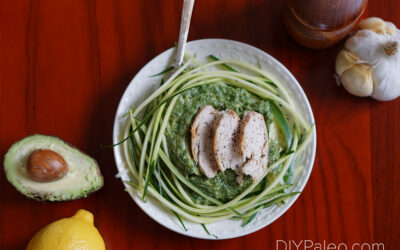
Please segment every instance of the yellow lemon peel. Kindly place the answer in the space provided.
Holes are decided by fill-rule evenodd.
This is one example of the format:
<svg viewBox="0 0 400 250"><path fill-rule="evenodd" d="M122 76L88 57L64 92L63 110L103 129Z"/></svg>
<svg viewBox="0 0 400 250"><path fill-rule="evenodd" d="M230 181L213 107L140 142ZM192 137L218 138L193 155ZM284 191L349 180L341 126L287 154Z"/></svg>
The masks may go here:
<svg viewBox="0 0 400 250"><path fill-rule="evenodd" d="M105 244L100 234L94 225L94 221L93 214L86 210L80 209L71 217L58 220L48 225L35 234L27 246L27 250L52 250L56 249L61 250L73 250L77 249L94 250L105 250Z"/></svg>

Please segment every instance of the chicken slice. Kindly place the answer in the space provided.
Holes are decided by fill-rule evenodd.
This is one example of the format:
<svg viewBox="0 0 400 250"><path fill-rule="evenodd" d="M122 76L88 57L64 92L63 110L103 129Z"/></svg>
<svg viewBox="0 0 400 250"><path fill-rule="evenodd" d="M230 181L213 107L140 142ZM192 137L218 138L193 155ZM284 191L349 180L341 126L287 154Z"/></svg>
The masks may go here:
<svg viewBox="0 0 400 250"><path fill-rule="evenodd" d="M261 179L265 172L267 168L268 160L268 142L266 142L263 148L262 152L263 152L260 158L254 157L254 156L247 161L242 167L241 169L241 173L247 175L251 176L254 182L255 181Z"/></svg>
<svg viewBox="0 0 400 250"><path fill-rule="evenodd" d="M213 178L216 174L218 169L217 165L212 148L212 134L215 120L217 116L218 111L211 106L207 105L200 108L194 119L192 123L191 132L191 148L193 157L195 161L199 166L200 171L208 178Z"/></svg>
<svg viewBox="0 0 400 250"><path fill-rule="evenodd" d="M249 111L244 114L242 122L240 127L239 142L240 152L243 159L247 163L244 163L241 169L241 173L251 176L253 180L257 180L261 178L267 168L268 160L268 137L267 130L265 122L263 115L253 111Z"/></svg>
<svg viewBox="0 0 400 250"><path fill-rule="evenodd" d="M221 171L225 171L227 169L232 169L236 171L244 162L242 157L238 143L238 136L240 128L240 117L232 110L229 109L219 112L216 121L214 130L213 143L213 148L215 157L218 167Z"/></svg>

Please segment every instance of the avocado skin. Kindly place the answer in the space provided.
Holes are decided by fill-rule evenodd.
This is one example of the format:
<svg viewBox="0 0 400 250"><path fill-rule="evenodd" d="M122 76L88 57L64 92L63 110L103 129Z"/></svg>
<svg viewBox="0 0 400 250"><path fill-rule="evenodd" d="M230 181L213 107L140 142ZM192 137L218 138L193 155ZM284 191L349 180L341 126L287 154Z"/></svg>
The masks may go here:
<svg viewBox="0 0 400 250"><path fill-rule="evenodd" d="M68 201L80 199L86 197L95 192L99 190L104 184L104 179L102 175L97 161L71 144L63 140L58 137L50 135L34 134L33 135L27 136L16 142L10 147L4 158L3 164L7 179L19 192L28 198L38 201L43 202L55 202ZM85 158L90 159L96 169L95 173L97 182L90 185L82 189L78 189L73 191L69 190L63 194L55 194L50 191L52 190L47 191L37 192L27 190L22 184L18 182L12 172L13 164L13 154L20 147L24 146L25 142L29 140L37 139L46 140L58 143L64 147L68 147L77 154ZM50 149L45 147L38 147L41 149ZM64 159L64 152L60 154ZM23 157L27 157L30 155L28 154Z"/></svg>

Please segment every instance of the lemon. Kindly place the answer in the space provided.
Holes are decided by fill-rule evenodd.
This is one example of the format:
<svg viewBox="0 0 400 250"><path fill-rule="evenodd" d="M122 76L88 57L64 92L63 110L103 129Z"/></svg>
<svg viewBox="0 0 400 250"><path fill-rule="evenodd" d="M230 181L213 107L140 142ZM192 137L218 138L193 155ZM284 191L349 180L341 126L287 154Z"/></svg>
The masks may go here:
<svg viewBox="0 0 400 250"><path fill-rule="evenodd" d="M105 250L105 244L100 234L94 225L93 214L80 208L71 218L63 218L48 225L35 234L28 245L27 250Z"/></svg>

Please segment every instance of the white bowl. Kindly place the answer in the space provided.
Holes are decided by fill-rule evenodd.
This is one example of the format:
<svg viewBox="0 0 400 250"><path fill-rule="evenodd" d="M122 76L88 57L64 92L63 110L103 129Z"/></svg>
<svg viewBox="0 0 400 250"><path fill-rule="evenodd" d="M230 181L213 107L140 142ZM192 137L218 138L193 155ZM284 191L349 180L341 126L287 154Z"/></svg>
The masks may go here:
<svg viewBox="0 0 400 250"><path fill-rule="evenodd" d="M235 59L256 65L260 63L261 67L271 76L283 84L293 98L298 110L309 124L314 124L314 117L308 100L300 85L291 73L280 63L270 55L252 46L236 41L220 39L206 39L188 42L186 52L190 54L196 54L196 59L200 61L205 60L210 53L222 59ZM125 91L119 104L114 122L113 137L113 143L116 143L122 139L122 134L127 123L126 117L122 116L132 107L139 104L159 86L161 77L149 77L171 65L174 55L174 49L170 48L153 59L140 70L132 80ZM288 198L288 202L281 206L272 206L261 211L254 220L244 227L241 226L242 220L227 220L207 225L209 232L215 235L220 239L225 239L239 237L256 231L270 224L282 215L294 203L298 196ZM162 225L178 233L197 238L210 239L217 239L205 232L201 225L188 221L184 222L189 231L184 231L176 217L168 211L163 208L155 201L150 199L146 204L141 200L139 195L128 185L124 182L125 187L138 206L153 219ZM311 142L301 156L296 159L297 167L302 166L302 171L297 174L293 180L294 184L289 191L302 191L311 173L314 161L316 149L316 135L314 131ZM121 146L115 146L114 151L116 163L122 181L129 181L130 177L127 164L121 152Z"/></svg>

